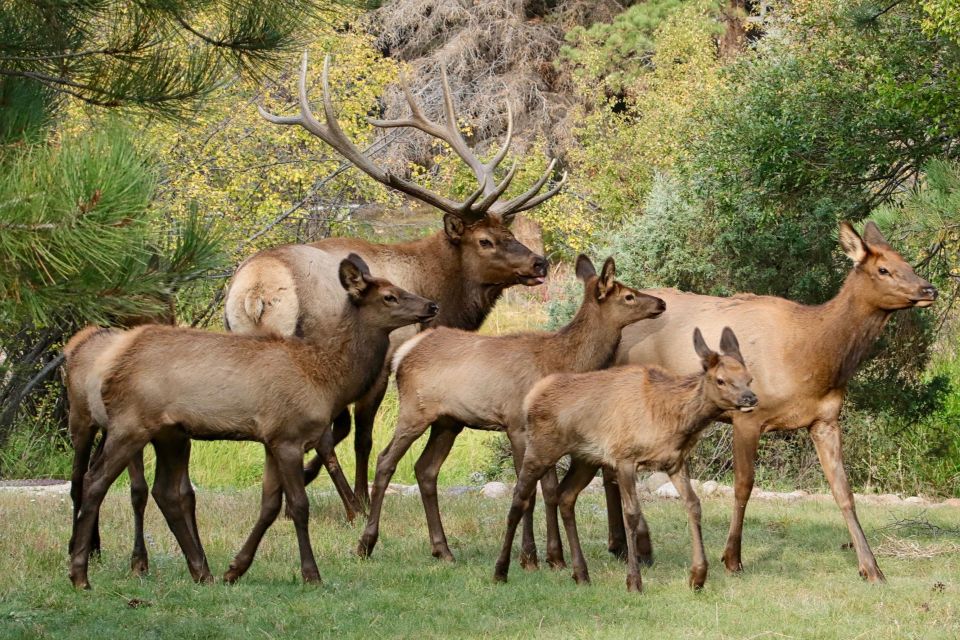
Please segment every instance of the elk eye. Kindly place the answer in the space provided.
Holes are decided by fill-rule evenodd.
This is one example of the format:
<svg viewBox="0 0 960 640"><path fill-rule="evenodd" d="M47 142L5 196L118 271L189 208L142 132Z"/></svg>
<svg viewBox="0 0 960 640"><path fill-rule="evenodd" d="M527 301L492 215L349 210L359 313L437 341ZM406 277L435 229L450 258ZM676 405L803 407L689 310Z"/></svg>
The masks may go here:
<svg viewBox="0 0 960 640"><path fill-rule="evenodd" d="M635 296L632 294L626 294L628 295L624 296L624 299L629 302L633 302L635 300Z"/></svg>
<svg viewBox="0 0 960 640"><path fill-rule="evenodd" d="M723 386L725 385L725 381L723 379L717 378L717 385L719 386Z"/></svg>
<svg viewBox="0 0 960 640"><path fill-rule="evenodd" d="M387 294L384 298L385 301L392 304L397 302L398 301L397 297L391 294Z"/></svg>
<svg viewBox="0 0 960 640"><path fill-rule="evenodd" d="M479 240L479 245L484 248L491 248L494 246L492 241L488 239L484 238Z"/></svg>
<svg viewBox="0 0 960 640"><path fill-rule="evenodd" d="M884 267L880 267L877 272L881 275L889 275L889 271L885 268Z"/></svg>

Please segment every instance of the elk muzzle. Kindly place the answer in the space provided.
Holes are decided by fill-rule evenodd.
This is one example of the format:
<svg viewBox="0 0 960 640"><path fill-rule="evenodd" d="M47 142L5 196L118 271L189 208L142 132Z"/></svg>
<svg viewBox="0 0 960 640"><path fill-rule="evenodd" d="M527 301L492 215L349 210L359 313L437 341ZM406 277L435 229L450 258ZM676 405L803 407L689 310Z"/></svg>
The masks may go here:
<svg viewBox="0 0 960 640"><path fill-rule="evenodd" d="M912 300L914 306L923 308L931 306L938 297L938 291L932 284L927 283L920 287L918 297Z"/></svg>
<svg viewBox="0 0 960 640"><path fill-rule="evenodd" d="M752 391L747 391L740 396L737 402L737 408L742 412L747 413L752 411L758 406L758 399Z"/></svg>

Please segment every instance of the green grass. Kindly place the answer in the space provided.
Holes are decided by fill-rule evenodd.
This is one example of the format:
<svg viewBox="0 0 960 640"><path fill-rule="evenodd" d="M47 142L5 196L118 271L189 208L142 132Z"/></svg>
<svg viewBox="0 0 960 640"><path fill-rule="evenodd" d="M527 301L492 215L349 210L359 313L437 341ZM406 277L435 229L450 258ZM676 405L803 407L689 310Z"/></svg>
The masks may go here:
<svg viewBox="0 0 960 640"><path fill-rule="evenodd" d="M883 529L896 519L922 516L941 528L960 528L960 509L860 508L868 537L881 554L909 543L920 553L878 558L889 582L881 587L865 584L857 577L854 553L840 549L848 536L833 502L782 503L753 501L747 516L743 576L726 576L718 560L731 510L727 499L704 500L704 535L712 566L704 592L692 593L686 586L690 544L683 509L676 500L646 503L657 563L643 572L645 592L639 595L625 592L625 567L608 556L601 496L585 495L579 508L582 536L593 582L588 588L574 585L569 570L525 572L513 564L508 585L493 584L491 576L508 502L470 495L440 499L456 563L448 566L430 557L419 499L390 495L385 505L380 545L369 561L351 555L362 525L343 524L337 498L313 490L311 532L324 584L316 588L301 585L293 524L281 519L267 535L251 571L236 585L194 586L171 537L151 501L147 523L152 573L141 580L126 570L132 520L125 491L111 492L103 511L104 559L91 565L92 592L76 592L67 580L65 547L69 536L70 508L66 497L0 493L0 558L0 638L86 637L91 638L455 637L848 638L952 638L960 637L960 560L955 537L905 530ZM221 574L255 520L259 494L257 490L199 492L200 527L213 571Z"/></svg>

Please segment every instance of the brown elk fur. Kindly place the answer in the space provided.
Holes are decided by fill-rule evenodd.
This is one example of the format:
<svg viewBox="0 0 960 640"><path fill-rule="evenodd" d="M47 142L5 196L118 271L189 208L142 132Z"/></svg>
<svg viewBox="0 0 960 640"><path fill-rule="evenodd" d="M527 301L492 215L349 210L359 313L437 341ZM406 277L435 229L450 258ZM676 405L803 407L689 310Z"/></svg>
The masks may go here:
<svg viewBox="0 0 960 640"><path fill-rule="evenodd" d="M808 428L835 498L841 509L856 550L861 575L872 582L884 579L856 517L853 498L842 463L839 418L847 383L894 311L933 304L937 291L891 248L873 222L867 222L862 237L846 222L840 226L840 242L854 266L836 297L820 306L805 306L778 297L745 295L723 298L697 295L666 289L646 291L667 301L667 312L655 321L639 323L625 328L616 363L659 365L676 374L695 372L699 362L683 347L693 326L700 327L708 340L716 339L724 325L734 329L747 353L747 365L756 377L760 409L750 414L726 413L720 419L734 424L735 507L723 560L730 571L740 571L743 515L753 486L755 457L760 436L769 431ZM613 550L623 545L622 524L611 516Z"/></svg>
<svg viewBox="0 0 960 640"><path fill-rule="evenodd" d="M432 425L430 439L415 468L426 513L433 553L436 557L452 560L440 519L435 484L441 466L463 426L507 431L517 464L522 458L523 396L544 375L556 372L593 370L607 365L615 352L622 327L634 321L659 315L664 310L660 299L643 295L616 281L613 258L608 259L598 277L587 256L579 256L576 273L585 284L584 300L575 318L563 330L493 337L446 328L431 330L404 344L395 357L400 402L398 423L393 438L378 460L368 522L358 545L358 554L370 555L379 535L379 518L385 491L399 459L419 436ZM547 560L552 565L563 565L555 511L547 511L553 515L548 538ZM525 528L525 562L536 565L536 553L529 514ZM556 481L554 476L544 484L545 499L549 500Z"/></svg>
<svg viewBox="0 0 960 640"><path fill-rule="evenodd" d="M308 581L320 580L307 531L307 504L301 464L304 449L316 447L326 456L333 449L330 420L371 385L389 344L389 333L400 326L432 318L437 310L435 303L372 276L361 259L353 255L339 263L340 281L351 302L345 306L334 329L315 341L277 336L241 336L154 325L101 335L85 329L67 348L68 392L80 407L84 398L94 396L81 387L99 377L102 412L91 406L88 415L71 415L71 420L94 420L105 431L104 449L84 479L83 494L71 544L71 579L77 587L88 587L87 566L92 529L106 490L136 453L151 441L158 455L154 496L183 551L194 579L208 582L211 577L203 551L181 503L179 486L186 473L186 444L190 438L262 441L267 454L260 519L224 578L233 582L248 569L261 537L279 512L281 493L286 494L298 536L303 578ZM119 337L95 350L97 335Z"/></svg>
<svg viewBox="0 0 960 640"><path fill-rule="evenodd" d="M693 562L689 582L695 589L703 586L708 568L700 528L700 504L686 473L686 458L703 430L724 411L752 411L758 400L749 387L751 380L732 330L725 328L721 342L722 355L708 349L698 329L694 333L694 345L702 367L700 372L679 378L655 367L630 366L589 373L551 375L537 383L524 400L526 447L507 523L507 531L495 571L495 580L506 581L512 544L520 517L528 509L538 479L564 455L571 454L572 464L559 489L559 503L571 550L576 582L590 582L576 529L575 508L577 497L602 466L616 470L623 497L623 508L628 530L628 590L642 590L636 536L642 519L636 491L636 473L638 466L669 473L687 508L693 544Z"/></svg>
<svg viewBox="0 0 960 640"><path fill-rule="evenodd" d="M225 301L225 323L231 331L246 334L273 332L283 335L306 335L310 331L322 332L328 318L335 317L343 304L332 275L314 268L314 263L331 257L340 258L352 252L363 257L372 270L405 289L438 302L441 313L424 327L448 326L471 331L478 329L505 289L516 284L533 285L543 283L547 262L518 242L509 230L509 220L490 215L469 225L450 213L444 216L444 230L419 240L398 244L377 244L354 238L330 238L307 245L282 246L256 254L241 265L230 284ZM368 469L374 419L387 387L389 369L385 361L378 369L380 375L368 394L357 402L354 410L356 463L355 494L365 502L368 494ZM350 419L348 414L337 419L334 438L337 443L349 433ZM416 333L415 327L395 332L391 340L394 348ZM308 483L319 471L319 458L308 464Z"/></svg>

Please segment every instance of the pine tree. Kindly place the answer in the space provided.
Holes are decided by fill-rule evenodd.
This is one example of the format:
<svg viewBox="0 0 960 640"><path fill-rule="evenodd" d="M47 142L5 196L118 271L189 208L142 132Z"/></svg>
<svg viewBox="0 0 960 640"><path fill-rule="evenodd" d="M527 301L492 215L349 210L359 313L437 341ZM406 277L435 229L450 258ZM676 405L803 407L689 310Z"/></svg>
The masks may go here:
<svg viewBox="0 0 960 640"><path fill-rule="evenodd" d="M165 313L178 289L221 264L218 235L198 214L174 227L152 203L159 174L155 161L140 146L124 115L136 112L162 118L188 118L203 98L241 74L255 76L275 70L285 54L300 47L310 22L320 17L325 6L313 0L261 3L252 1L178 0L120 2L115 0L11 0L0 5L0 448L17 418L50 401L49 388L62 409L59 387L48 386L57 377L62 341L85 323L121 323ZM116 113L107 125L75 135L58 129L58 115L68 100Z"/></svg>

